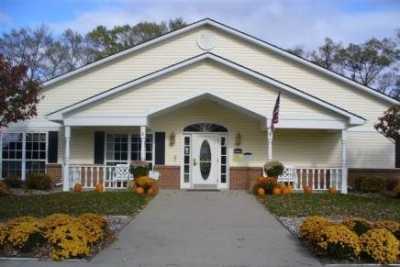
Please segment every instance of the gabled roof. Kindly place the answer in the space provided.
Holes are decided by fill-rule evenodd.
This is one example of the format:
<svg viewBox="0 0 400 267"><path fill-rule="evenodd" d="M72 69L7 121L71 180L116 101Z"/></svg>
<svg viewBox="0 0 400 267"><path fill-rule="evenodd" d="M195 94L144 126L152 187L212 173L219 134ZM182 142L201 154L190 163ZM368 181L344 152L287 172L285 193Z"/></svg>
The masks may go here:
<svg viewBox="0 0 400 267"><path fill-rule="evenodd" d="M94 62L88 64L69 72L53 78L43 83L42 86L46 87L85 71L86 71L100 65L136 51L154 44L174 37L202 26L207 25L214 27L226 33L230 34L274 52L284 57L309 67L331 77L354 87L358 89L369 93L381 99L393 104L398 104L400 102L372 88L365 86L331 70L328 70L308 60L293 54L284 49L270 43L248 34L229 26L209 18L205 18L174 31L172 31L163 35L147 41L133 47L114 54Z"/></svg>
<svg viewBox="0 0 400 267"><path fill-rule="evenodd" d="M62 115L65 113L70 112L91 104L128 89L132 87L168 74L172 72L194 64L204 60L210 60L217 63L246 75L257 80L277 88L292 95L296 96L313 103L325 109L345 117L348 118L350 124L355 125L364 124L366 120L362 117L328 102L287 84L286 84L264 74L260 73L220 56L208 52L190 58L138 78L124 83L83 100L70 105L48 114L47 117L51 120L62 120Z"/></svg>

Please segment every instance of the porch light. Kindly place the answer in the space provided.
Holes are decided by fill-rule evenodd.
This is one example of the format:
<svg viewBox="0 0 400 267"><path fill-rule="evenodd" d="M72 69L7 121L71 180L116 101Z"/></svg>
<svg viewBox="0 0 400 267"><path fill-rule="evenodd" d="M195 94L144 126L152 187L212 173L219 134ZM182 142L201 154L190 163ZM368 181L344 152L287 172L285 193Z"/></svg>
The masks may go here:
<svg viewBox="0 0 400 267"><path fill-rule="evenodd" d="M242 138L240 133L237 133L235 137L235 144L236 146L240 146L241 144Z"/></svg>
<svg viewBox="0 0 400 267"><path fill-rule="evenodd" d="M174 146L175 145L175 141L176 137L175 132L171 132L170 136L169 137L169 144L170 146Z"/></svg>

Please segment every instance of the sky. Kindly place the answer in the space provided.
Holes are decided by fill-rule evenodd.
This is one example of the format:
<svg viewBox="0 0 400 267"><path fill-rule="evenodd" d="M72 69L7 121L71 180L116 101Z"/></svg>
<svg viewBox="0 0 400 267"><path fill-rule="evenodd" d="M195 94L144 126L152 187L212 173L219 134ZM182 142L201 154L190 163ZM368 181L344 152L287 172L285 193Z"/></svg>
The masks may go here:
<svg viewBox="0 0 400 267"><path fill-rule="evenodd" d="M320 45L326 36L343 43L356 42L362 42L372 37L380 38L393 36L396 29L400 29L400 0L253 0L185 0L113 0L0 0L0 34L6 33L13 29L21 27L37 27L43 24L48 25L54 34L59 34L68 28L84 33L99 25L111 26L125 24L134 24L141 21L158 21L181 17L188 23L207 17L212 18L284 48L292 48L298 46L308 49L314 48Z"/></svg>

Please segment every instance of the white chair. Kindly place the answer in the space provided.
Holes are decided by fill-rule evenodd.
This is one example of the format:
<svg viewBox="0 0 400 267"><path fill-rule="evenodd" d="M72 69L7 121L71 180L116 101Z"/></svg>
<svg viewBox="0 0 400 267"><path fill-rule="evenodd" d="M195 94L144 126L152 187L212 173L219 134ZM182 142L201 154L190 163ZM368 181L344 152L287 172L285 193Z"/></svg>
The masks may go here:
<svg viewBox="0 0 400 267"><path fill-rule="evenodd" d="M130 176L131 176L129 170L129 165L127 164L119 164L115 166L115 171L113 174L113 182L123 182L129 180Z"/></svg>
<svg viewBox="0 0 400 267"><path fill-rule="evenodd" d="M297 173L295 168L291 167L285 167L282 174L278 177L278 182L288 183L289 184L293 185L293 187L296 187L298 179L297 178Z"/></svg>
<svg viewBox="0 0 400 267"><path fill-rule="evenodd" d="M157 171L151 170L153 171L149 171L149 177L150 177L156 180L159 180L160 175L159 171Z"/></svg>

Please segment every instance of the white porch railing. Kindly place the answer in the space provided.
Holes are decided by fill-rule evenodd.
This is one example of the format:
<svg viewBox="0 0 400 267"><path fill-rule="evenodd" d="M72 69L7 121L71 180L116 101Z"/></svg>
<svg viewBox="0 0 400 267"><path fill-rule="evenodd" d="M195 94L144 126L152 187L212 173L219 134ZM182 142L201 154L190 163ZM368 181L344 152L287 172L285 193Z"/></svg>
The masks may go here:
<svg viewBox="0 0 400 267"><path fill-rule="evenodd" d="M303 190L303 187L307 185L311 187L313 191L314 190L327 190L331 187L335 188L340 192L342 188L343 174L343 168L286 168L283 174L278 178L278 182L285 182L293 184L293 189L299 191Z"/></svg>
<svg viewBox="0 0 400 267"><path fill-rule="evenodd" d="M122 189L127 188L128 184L128 180L132 178L131 174L122 175L118 169L117 171L118 166L89 165L69 165L69 184L72 189L76 183L80 183L84 189L90 189L95 187L98 183L102 184L105 189Z"/></svg>

